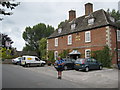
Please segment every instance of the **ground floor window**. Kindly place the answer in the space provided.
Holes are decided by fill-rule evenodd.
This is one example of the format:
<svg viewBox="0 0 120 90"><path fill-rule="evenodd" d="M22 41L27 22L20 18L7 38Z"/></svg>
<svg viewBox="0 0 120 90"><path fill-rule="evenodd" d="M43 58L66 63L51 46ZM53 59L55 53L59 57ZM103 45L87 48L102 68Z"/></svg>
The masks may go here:
<svg viewBox="0 0 120 90"><path fill-rule="evenodd" d="M120 61L120 49L118 49L118 61Z"/></svg>
<svg viewBox="0 0 120 90"><path fill-rule="evenodd" d="M54 59L57 60L58 55L58 51L55 51L54 54Z"/></svg>
<svg viewBox="0 0 120 90"><path fill-rule="evenodd" d="M91 50L90 49L86 49L85 52L85 58L90 58L91 54Z"/></svg>
<svg viewBox="0 0 120 90"><path fill-rule="evenodd" d="M118 49L118 57L120 57L120 49Z"/></svg>

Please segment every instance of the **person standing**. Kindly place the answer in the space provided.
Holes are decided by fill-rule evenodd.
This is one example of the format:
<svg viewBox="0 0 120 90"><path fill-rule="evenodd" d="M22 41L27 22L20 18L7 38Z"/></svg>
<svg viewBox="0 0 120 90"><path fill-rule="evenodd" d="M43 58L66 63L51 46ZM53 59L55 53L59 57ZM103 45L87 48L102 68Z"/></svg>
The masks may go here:
<svg viewBox="0 0 120 90"><path fill-rule="evenodd" d="M58 72L58 79L62 79L62 74L64 61L59 55L57 58L58 60L55 61L55 67Z"/></svg>

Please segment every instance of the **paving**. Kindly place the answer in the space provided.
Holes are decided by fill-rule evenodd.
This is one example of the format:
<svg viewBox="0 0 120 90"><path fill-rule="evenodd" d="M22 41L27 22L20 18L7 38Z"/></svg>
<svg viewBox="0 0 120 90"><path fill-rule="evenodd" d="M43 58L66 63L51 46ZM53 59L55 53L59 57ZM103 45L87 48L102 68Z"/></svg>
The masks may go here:
<svg viewBox="0 0 120 90"><path fill-rule="evenodd" d="M81 83L88 85L93 88L117 88L118 86L118 71L117 69L113 69L103 68L103 70L92 70L88 72L79 71L71 70L63 71L63 76L62 78L73 82L75 83L79 83L83 82ZM26 70L29 70L34 72L43 73L47 75L51 76L55 78L57 78L57 73L54 67L52 66L46 66L42 67L30 67L26 68L20 67ZM16 65L15 67L17 67Z"/></svg>

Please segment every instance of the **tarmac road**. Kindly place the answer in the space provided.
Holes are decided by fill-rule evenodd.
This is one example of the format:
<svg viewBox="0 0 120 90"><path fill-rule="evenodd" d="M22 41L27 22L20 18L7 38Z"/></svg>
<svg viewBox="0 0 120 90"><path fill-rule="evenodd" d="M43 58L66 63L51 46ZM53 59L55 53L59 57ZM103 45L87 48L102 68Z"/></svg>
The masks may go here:
<svg viewBox="0 0 120 90"><path fill-rule="evenodd" d="M67 81L69 80L61 79L63 80L59 80L56 78L42 73L42 72L40 73L27 70L23 69L23 67L19 66L18 67L14 67L14 65L9 65L5 64L3 65L2 66L2 88L84 88L88 86L86 85L78 84L73 82Z"/></svg>
<svg viewBox="0 0 120 90"><path fill-rule="evenodd" d="M33 67L25 68L21 66L17 65L3 64L2 67L2 88L108 88L110 90L109 88L114 88L118 88L118 70L114 69L109 69L97 70L88 72L84 72L72 70L65 71L63 72L63 76L62 80L58 80L56 74L57 76L57 73L53 66L47 67L49 66L41 67Z"/></svg>

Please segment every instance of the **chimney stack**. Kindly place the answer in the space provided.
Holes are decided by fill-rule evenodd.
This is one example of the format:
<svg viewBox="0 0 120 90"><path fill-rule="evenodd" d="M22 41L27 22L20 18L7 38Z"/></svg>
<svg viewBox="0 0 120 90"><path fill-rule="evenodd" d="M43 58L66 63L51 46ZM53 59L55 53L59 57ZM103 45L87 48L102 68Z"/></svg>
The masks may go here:
<svg viewBox="0 0 120 90"><path fill-rule="evenodd" d="M93 4L91 3L86 3L85 6L85 15L88 15L93 12Z"/></svg>
<svg viewBox="0 0 120 90"><path fill-rule="evenodd" d="M74 10L70 10L69 13L69 21L71 21L76 18L76 11Z"/></svg>

